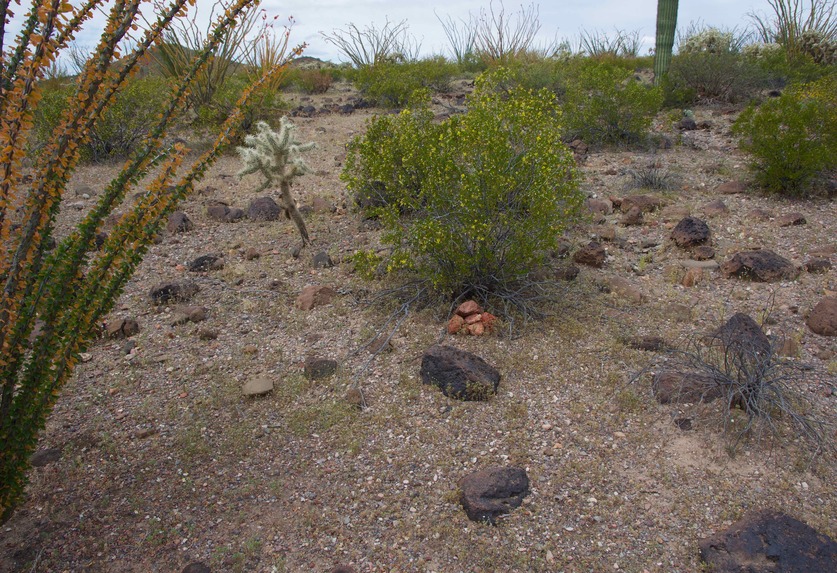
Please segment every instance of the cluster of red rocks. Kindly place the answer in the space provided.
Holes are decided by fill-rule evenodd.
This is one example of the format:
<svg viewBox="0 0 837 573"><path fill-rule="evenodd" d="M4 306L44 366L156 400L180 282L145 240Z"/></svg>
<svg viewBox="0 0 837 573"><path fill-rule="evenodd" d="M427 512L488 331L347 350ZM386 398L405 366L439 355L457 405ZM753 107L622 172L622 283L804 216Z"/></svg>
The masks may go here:
<svg viewBox="0 0 837 573"><path fill-rule="evenodd" d="M479 304L472 300L468 300L459 305L454 315L450 320L448 324L448 334L481 335L492 332L496 324L497 317L490 313L484 311Z"/></svg>

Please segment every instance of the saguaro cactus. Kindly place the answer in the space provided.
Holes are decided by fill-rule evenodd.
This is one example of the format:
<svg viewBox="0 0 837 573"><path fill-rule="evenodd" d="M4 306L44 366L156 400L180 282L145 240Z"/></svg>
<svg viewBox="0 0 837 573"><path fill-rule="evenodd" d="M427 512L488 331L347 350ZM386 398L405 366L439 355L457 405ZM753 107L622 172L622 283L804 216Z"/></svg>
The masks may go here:
<svg viewBox="0 0 837 573"><path fill-rule="evenodd" d="M291 186L293 179L310 171L299 154L314 149L315 143L311 142L303 144L295 140L294 133L296 128L286 115L280 119L280 127L277 134L265 121L256 123L257 134L245 136L245 146L237 148L245 167L238 173L239 177L254 173L260 173L264 178L264 183L259 187L258 192L262 191L278 182L280 189L283 208L287 217L293 220L303 240L303 245L308 244L310 241L304 221L291 194Z"/></svg>
<svg viewBox="0 0 837 573"><path fill-rule="evenodd" d="M654 65L655 80L655 84L658 84L667 71L671 60L676 27L678 6L678 0L658 0L656 28L656 39Z"/></svg>

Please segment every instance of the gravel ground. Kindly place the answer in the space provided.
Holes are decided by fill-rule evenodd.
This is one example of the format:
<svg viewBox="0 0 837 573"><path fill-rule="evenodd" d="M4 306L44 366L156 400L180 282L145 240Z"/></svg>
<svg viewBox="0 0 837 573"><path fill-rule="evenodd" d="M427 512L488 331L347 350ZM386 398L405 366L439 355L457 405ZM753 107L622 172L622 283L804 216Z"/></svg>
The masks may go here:
<svg viewBox="0 0 837 573"><path fill-rule="evenodd" d="M834 202L822 199L793 202L753 194L719 195L713 191L721 183L746 176L746 161L728 132L735 110L698 108L695 116L709 128L677 134L662 116L654 127L676 142L669 150L613 150L591 153L583 164L585 191L599 198L648 192L625 190L632 173L651 165L676 177L674 190L658 193L668 207L647 215L642 226L620 226L620 213L577 226L567 238L574 247L612 233L604 269L582 268L578 279L565 285L550 319L530 323L515 336L444 336L446 305L413 310L394 334L389 348L373 358L364 347L399 305L373 296L390 285L357 277L346 259L354 250L378 246L380 237L353 213L339 177L348 139L361 132L375 110L294 118L302 140L319 144L306 158L313 171L294 188L302 206L324 198L336 211L319 208L304 215L315 244L293 259L298 234L290 221L218 223L207 218L206 206L218 201L247 209L256 179L237 179L238 157L224 157L182 208L196 225L190 233L168 234L152 247L109 319L135 318L141 329L130 341L103 339L93 344L63 392L38 447L63 449L60 460L32 470L25 503L0 530L0 570L14 572L174 572L197 560L218 572L327 571L341 563L359 571L481 572L490 571L700 571L697 540L726 527L749 508L775 508L786 512L837 538L837 464L832 453L813 458L805 442L785 431L779 439L767 431L736 444L724 431L719 408L658 405L641 370L654 367L655 354L633 349L627 341L654 334L675 345L719 326L735 312L745 312L792 341L792 360L806 368L800 385L820 410L833 417L837 403L837 341L814 334L805 325L805 316L822 295L837 291L836 272L804 273L791 283L749 283L706 271L694 287L681 286L685 254L666 239L684 209L708 221L718 262L745 248L769 248L800 266L816 253L837 263ZM420 383L421 352L444 337L445 343L480 354L503 374L498 395L488 402L462 404ZM458 503L457 481L475 468L515 464L527 469L533 492L495 527L469 522ZM173 325L178 305L156 307L149 302L149 289L163 281L194 280L201 289L189 303L209 310L205 322ZM71 185L60 228L78 220L117 167L95 166L82 168ZM305 312L294 307L295 297L308 284L331 286L338 292L332 303ZM311 354L339 361L336 375L312 382L303 375L304 360ZM224 255L224 269L200 273L188 272L187 262L208 253ZM242 396L242 384L259 375L274 380L274 391L256 398ZM338 86L328 94L296 103L319 106L349 101L349 87ZM601 285L620 276L643 297L638 305L624 292L605 293ZM314 270L310 258L322 249L338 264ZM704 218L703 205L721 198L729 211ZM806 225L779 227L778 216L804 213ZM348 390L360 387L368 407L357 409ZM690 417L692 429L681 431L674 418ZM763 221L752 214L756 207L770 213Z"/></svg>

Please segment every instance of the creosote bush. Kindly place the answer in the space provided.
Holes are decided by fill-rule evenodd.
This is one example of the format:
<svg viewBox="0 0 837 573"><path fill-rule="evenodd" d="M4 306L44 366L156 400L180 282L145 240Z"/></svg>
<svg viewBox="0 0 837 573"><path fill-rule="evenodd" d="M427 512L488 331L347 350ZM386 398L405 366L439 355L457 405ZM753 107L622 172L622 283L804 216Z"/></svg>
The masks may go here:
<svg viewBox="0 0 837 573"><path fill-rule="evenodd" d="M751 165L758 184L769 191L792 196L800 196L812 193L814 183L819 175L837 169L837 75L833 74L815 82L791 87L781 97L768 100L759 105L753 104L743 112L733 126L733 132L742 137L740 147L751 154L753 159Z"/></svg>
<svg viewBox="0 0 837 573"><path fill-rule="evenodd" d="M561 140L561 114L553 94L546 90L534 92L521 87L509 87L508 71L501 69L478 78L466 112L435 125L425 103L403 111L400 115L374 118L366 134L352 141L343 177L350 191L382 220L385 230L383 240L392 247L386 269L410 271L429 282L437 290L455 297L465 294L485 299L492 295L507 296L538 267L549 250L557 245L560 232L577 216L582 200L572 155Z"/></svg>
<svg viewBox="0 0 837 573"><path fill-rule="evenodd" d="M639 141L646 135L652 120L662 103L662 93L659 87L646 85L635 79L629 70L607 63L580 60L575 63L572 81L568 81L564 101L565 116L567 123L566 132L568 136L581 138L588 143L597 144L630 143Z"/></svg>
<svg viewBox="0 0 837 573"><path fill-rule="evenodd" d="M451 82L458 70L456 65L446 61L443 57L434 57L415 61L401 62L381 62L354 70L351 75L355 85L365 98L372 100L377 105L383 107L402 107L406 105L415 91L426 88L438 93L449 91Z"/></svg>

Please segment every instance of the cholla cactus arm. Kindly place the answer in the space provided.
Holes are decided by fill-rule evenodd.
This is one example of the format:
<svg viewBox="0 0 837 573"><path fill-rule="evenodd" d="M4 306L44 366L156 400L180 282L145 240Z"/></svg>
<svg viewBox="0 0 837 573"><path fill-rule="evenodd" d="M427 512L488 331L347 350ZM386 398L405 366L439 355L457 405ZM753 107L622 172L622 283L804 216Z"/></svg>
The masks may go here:
<svg viewBox="0 0 837 573"><path fill-rule="evenodd" d="M300 155L316 147L314 142L300 143L295 138L296 126L285 116L280 119L280 125L277 133L265 122L257 122L256 127L257 134L245 136L245 146L237 148L244 166L238 174L240 178L249 174L260 173L265 180L257 191L261 191L278 183L285 213L296 224L305 245L310 241L304 222L291 193L291 186L293 179L311 171Z"/></svg>

